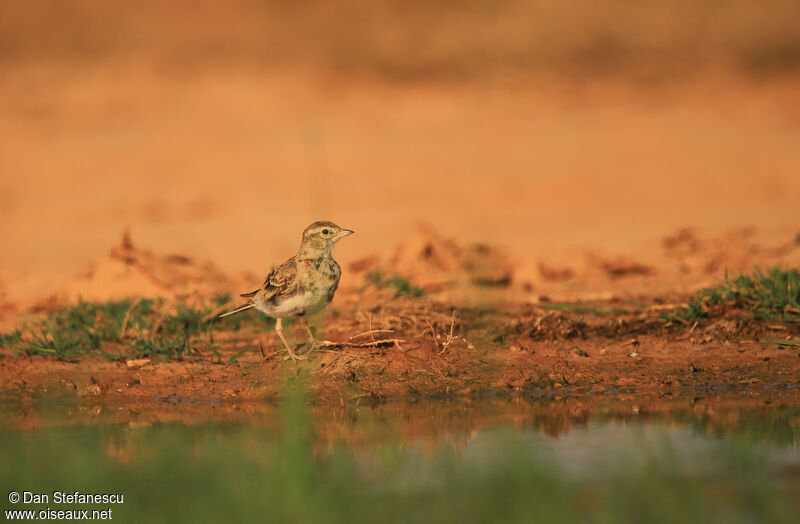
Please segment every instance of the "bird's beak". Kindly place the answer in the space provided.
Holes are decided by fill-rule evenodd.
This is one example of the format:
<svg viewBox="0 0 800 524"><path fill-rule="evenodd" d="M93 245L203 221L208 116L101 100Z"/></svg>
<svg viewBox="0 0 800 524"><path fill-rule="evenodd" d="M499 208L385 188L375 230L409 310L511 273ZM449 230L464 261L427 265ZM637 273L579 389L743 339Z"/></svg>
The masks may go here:
<svg viewBox="0 0 800 524"><path fill-rule="evenodd" d="M350 235L354 233L354 231L347 229L341 229L336 237L341 238Z"/></svg>

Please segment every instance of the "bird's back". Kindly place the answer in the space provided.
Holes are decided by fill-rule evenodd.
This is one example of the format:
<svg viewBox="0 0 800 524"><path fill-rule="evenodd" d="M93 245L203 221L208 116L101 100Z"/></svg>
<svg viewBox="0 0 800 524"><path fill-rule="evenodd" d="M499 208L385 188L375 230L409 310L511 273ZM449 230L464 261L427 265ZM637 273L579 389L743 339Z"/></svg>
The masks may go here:
<svg viewBox="0 0 800 524"><path fill-rule="evenodd" d="M314 258L303 258L293 257L271 271L257 290L241 295L250 299L255 307L269 316L278 317L300 316L317 311L325 307L332 299L337 288L341 274L340 266L331 255Z"/></svg>
<svg viewBox="0 0 800 524"><path fill-rule="evenodd" d="M252 308L256 308L269 316L279 318L304 315L321 309L331 301L338 287L341 272L341 268L331 255L332 250L340 239L353 233L352 230L342 228L329 221L316 221L304 230L299 250L296 255L277 267L272 269L258 289L240 296L250 299L249 304L219 316L226 316Z"/></svg>

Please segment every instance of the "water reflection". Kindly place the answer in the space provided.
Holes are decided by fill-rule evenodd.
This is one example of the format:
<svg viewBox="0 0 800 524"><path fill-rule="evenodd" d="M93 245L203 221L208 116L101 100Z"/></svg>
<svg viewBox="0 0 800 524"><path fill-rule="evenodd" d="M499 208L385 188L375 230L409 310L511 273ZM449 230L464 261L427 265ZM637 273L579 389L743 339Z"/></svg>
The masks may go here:
<svg viewBox="0 0 800 524"><path fill-rule="evenodd" d="M763 391L756 395L664 398L658 395L533 397L447 400L340 406L308 405L302 399L279 403L260 402L233 404L195 399L191 402L150 401L133 404L86 404L73 398L6 399L0 411L0 489L77 489L101 491L109 486L128 494L131 502L119 512L134 521L251 521L270 514L277 521L420 521L484 522L488 520L527 521L535 513L547 521L662 521L674 507L680 507L682 521L793 522L800 486L800 462L797 444L800 410L795 391ZM192 500L192 505L176 504L176 500Z"/></svg>
<svg viewBox="0 0 800 524"><path fill-rule="evenodd" d="M341 446L356 447L389 441L411 443L430 450L445 442L457 449L478 446L498 430L514 429L536 439L548 456L558 456L560 450L568 449L571 458L588 462L598 449L635 448L635 438L647 439L654 427L673 440L689 442L703 435L716 438L732 435L797 450L797 438L800 425L800 390L765 390L754 394L730 394L664 396L657 394L618 395L607 397L576 396L455 399L338 405L311 405L304 408L311 426L311 440L317 452ZM281 405L276 401L226 403L213 399L163 399L118 403L81 402L77 397L54 396L29 399L6 398L0 402L0 427L12 431L33 431L59 427L82 426L116 427L120 430L141 431L167 424L210 427L252 426L271 438L280 438L284 422Z"/></svg>
<svg viewBox="0 0 800 524"><path fill-rule="evenodd" d="M551 399L502 399L391 404L337 409L319 408L315 410L320 437L347 440L356 436L422 438L453 434L469 434L487 427L504 426L533 431L559 438L579 428L596 427L600 422L635 423L659 423L667 426L688 425L708 434L724 434L730 432L750 433L754 438L789 442L795 441L800 414L794 407L800 406L796 393L768 398L760 397L715 397L652 398L641 396L595 399L580 397L567 397Z"/></svg>

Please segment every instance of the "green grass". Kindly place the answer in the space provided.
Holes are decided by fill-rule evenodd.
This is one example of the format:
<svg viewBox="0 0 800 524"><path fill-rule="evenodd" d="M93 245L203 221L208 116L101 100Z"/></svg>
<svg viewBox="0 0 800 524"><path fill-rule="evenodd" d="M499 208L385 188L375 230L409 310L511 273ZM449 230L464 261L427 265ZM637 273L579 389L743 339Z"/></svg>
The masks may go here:
<svg viewBox="0 0 800 524"><path fill-rule="evenodd" d="M626 309L622 308L598 307L573 304L551 303L542 303L537 305L542 308L566 311L574 311L596 313L620 313L625 314L630 312Z"/></svg>
<svg viewBox="0 0 800 524"><path fill-rule="evenodd" d="M102 351L104 343L121 340L123 323L128 316L127 324L131 329L144 328L143 319L149 314L154 302L150 299L134 304L130 301L119 301L104 303L80 303L49 313L46 318L22 331L21 337L9 345L28 354L50 354L60 356L72 356L85 353Z"/></svg>
<svg viewBox="0 0 800 524"><path fill-rule="evenodd" d="M16 344L20 342L22 335L22 331L19 329L17 329L8 333L0 333L0 348L10 346Z"/></svg>
<svg viewBox="0 0 800 524"><path fill-rule="evenodd" d="M162 311L162 302L153 299L125 300L102 303L80 303L62 308L48 314L45 318L10 333L0 334L0 348L10 348L27 355L50 355L67 358L90 354L101 355L112 359L151 356L167 358L222 358L219 345L214 342L213 330L226 329L239 330L245 323L271 327L272 320L259 315L241 314L223 322L215 317L213 308L227 304L228 297L216 297L211 305L197 309L180 303L174 310Z"/></svg>
<svg viewBox="0 0 800 524"><path fill-rule="evenodd" d="M396 274L387 275L382 271L376 269L367 274L365 278L367 283L382 288L391 288L395 290L395 296L416 297L422 297L424 293L422 289L414 285L406 279Z"/></svg>
<svg viewBox="0 0 800 524"><path fill-rule="evenodd" d="M694 434L711 444L703 449L700 469L660 434L639 440L639 446L625 447L613 470L576 473L567 465L552 462L538 446L544 436L506 428L479 434L480 443L466 451L468 443L455 444L448 436L425 448L417 443L392 441L349 448L342 445L315 446L314 428L300 393L290 393L282 408L281 437L248 425L225 426L157 424L149 428L132 429L127 426L77 427L31 432L3 431L0 425L0 493L0 509L43 509L46 505L8 504L6 494L12 491L106 493L123 493L125 503L112 506L114 520L121 522L434 522L451 523L492 522L703 522L795 522L798 508L796 495L765 465L769 462L747 434L739 439L725 433L715 437L704 437L705 425ZM105 509L105 505L87 505L81 509ZM797 440L797 427L786 438ZM778 412L779 424L786 417Z"/></svg>
<svg viewBox="0 0 800 524"><path fill-rule="evenodd" d="M725 304L751 312L753 318L759 320L794 322L800 321L800 272L775 267L765 271L756 267L751 274L743 274L733 277L729 276L726 271L723 282L717 286L700 290L693 301L687 307L678 309L675 314L685 320L696 320L709 316L708 308Z"/></svg>
<svg viewBox="0 0 800 524"><path fill-rule="evenodd" d="M762 342L765 344L774 344L779 346L796 348L800 348L800 343L784 340L766 340Z"/></svg>

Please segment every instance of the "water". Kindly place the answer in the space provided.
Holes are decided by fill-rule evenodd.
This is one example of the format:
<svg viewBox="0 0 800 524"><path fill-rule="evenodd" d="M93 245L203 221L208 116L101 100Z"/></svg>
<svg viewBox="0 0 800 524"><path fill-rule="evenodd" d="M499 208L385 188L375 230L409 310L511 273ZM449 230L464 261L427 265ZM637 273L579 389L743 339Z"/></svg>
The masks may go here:
<svg viewBox="0 0 800 524"><path fill-rule="evenodd" d="M231 404L201 399L155 399L134 405L83 404L74 398L7 399L2 406L0 509L111 509L117 522L303 521L308 522L529 522L535 520L549 522L797 522L800 496L800 411L792 392L764 392L750 395L662 398L656 395L612 395L601 398L572 397L468 399L339 406L309 406L300 395L289 395L287 402ZM124 504L53 504L10 504L5 498L8 492L48 493L77 491L88 493L124 493Z"/></svg>

